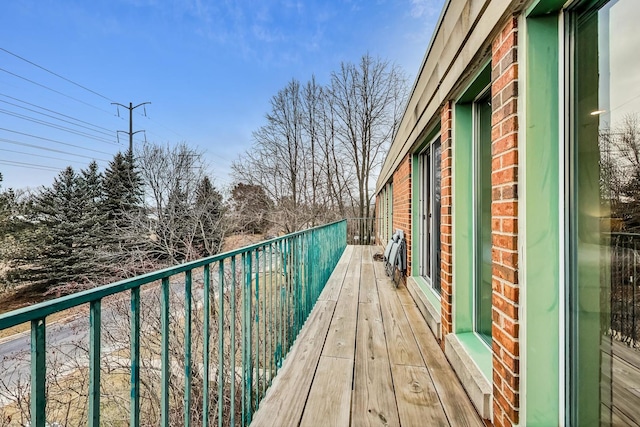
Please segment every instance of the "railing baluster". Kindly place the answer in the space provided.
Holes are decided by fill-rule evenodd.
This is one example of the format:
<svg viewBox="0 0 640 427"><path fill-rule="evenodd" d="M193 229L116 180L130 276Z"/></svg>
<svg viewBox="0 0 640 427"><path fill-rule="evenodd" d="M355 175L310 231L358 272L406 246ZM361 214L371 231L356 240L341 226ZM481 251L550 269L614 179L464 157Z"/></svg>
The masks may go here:
<svg viewBox="0 0 640 427"><path fill-rule="evenodd" d="M252 325L253 321L252 312L252 260L253 256L251 251L248 251L245 258L246 263L244 283L244 291L243 300L245 305L245 309L243 318L244 334L244 342L245 350L243 360L244 382L243 396L244 400L243 411L244 425L249 424L252 417L252 409L253 373L252 342Z"/></svg>
<svg viewBox="0 0 640 427"><path fill-rule="evenodd" d="M219 263L218 298L218 311L219 315L218 322L218 391L218 426L222 427L223 423L224 397L223 398L224 382L223 372L224 364L224 260L220 260Z"/></svg>
<svg viewBox="0 0 640 427"><path fill-rule="evenodd" d="M236 352L235 342L236 338L236 262L236 258L234 255L231 259L231 272L232 276L231 287L231 343L231 383L230 419L230 425L235 427L235 412L236 376L235 372Z"/></svg>
<svg viewBox="0 0 640 427"><path fill-rule="evenodd" d="M169 427L169 376L170 372L169 347L169 278L163 278L161 292L161 423L162 427Z"/></svg>
<svg viewBox="0 0 640 427"><path fill-rule="evenodd" d="M140 425L140 373L139 369L140 357L140 286L131 289L131 367L131 389L130 412L130 426L137 427Z"/></svg>
<svg viewBox="0 0 640 427"><path fill-rule="evenodd" d="M188 269L185 273L185 314L184 325L185 329L184 342L184 357L185 361L184 372L185 376L184 391L184 426L189 427L191 419L190 413L191 411L191 361L192 357L191 350L191 340L192 306L192 271Z"/></svg>
<svg viewBox="0 0 640 427"><path fill-rule="evenodd" d="M259 401L260 379L261 381L260 370L260 322L259 324L260 316L260 309L259 290L260 282L259 278L260 270L260 258L259 260L260 253L259 249L255 249L255 293L254 291L255 298L255 315L254 319L255 325L255 349L254 353L255 367L255 372L256 376L255 381L255 389L254 393L255 398L253 403ZM251 409L255 410L257 409L254 405Z"/></svg>
<svg viewBox="0 0 640 427"><path fill-rule="evenodd" d="M89 399L88 422L90 426L99 427L100 423L100 370L101 348L101 300L97 300L90 303L90 320L89 367Z"/></svg>
<svg viewBox="0 0 640 427"><path fill-rule="evenodd" d="M19 316L11 313L0 315L0 329L5 329L26 321L32 323L31 361L32 383L31 405L33 426L45 426L45 368L46 356L45 317L64 309L86 303L90 304L88 413L88 425L98 426L101 422L101 377L100 367L101 343L101 301L108 296L130 292L130 425L135 426L153 421L142 419L141 404L147 410L147 401L141 399L141 287L161 280L161 289L152 288L152 296L160 290L161 350L161 393L159 410L160 424L165 427L177 423L188 427L192 420L192 373L197 359L192 358L193 297L192 270L203 267L204 283L204 328L203 343L195 348L203 350L202 425L210 426L217 411L218 425L249 424L261 400L275 376L344 248L346 221L322 228L296 233L228 253L203 259L124 280L90 291L39 304L33 310L23 309ZM182 411L175 407L170 421L170 400L176 397L169 388L171 375L170 336L170 277L185 272L184 315L174 312L178 326L184 319L184 359L184 383ZM218 262L218 363L215 378L212 377L212 353L211 330L216 297L211 268ZM217 408L211 408L214 392L212 381L218 381ZM635 307L626 314L625 322L635 323ZM225 315L226 290L230 291L229 314ZM635 259L628 259L628 269L636 269ZM225 283L225 276L230 267L231 280ZM626 287L626 297L635 299L635 290L630 296ZM183 423L173 419L175 415L183 417ZM226 333L225 317L231 323ZM242 367L237 361L242 357Z"/></svg>
<svg viewBox="0 0 640 427"><path fill-rule="evenodd" d="M210 339L210 265L208 264L204 266L203 273L203 336L203 404L202 423L203 427L207 427L209 424L209 381L210 367L209 368Z"/></svg>
<svg viewBox="0 0 640 427"><path fill-rule="evenodd" d="M45 427L46 423L46 399L45 395L46 383L46 326L44 317L31 321L31 419L31 425L34 427Z"/></svg>
<svg viewBox="0 0 640 427"><path fill-rule="evenodd" d="M273 379L274 359L274 347L273 343L274 337L274 314L273 295L274 291L273 280L274 271L273 264L273 249L274 245L270 243L269 248L269 273L270 277L269 284L269 299L270 303L269 316L269 351L270 355L269 370L269 377L270 385Z"/></svg>
<svg viewBox="0 0 640 427"><path fill-rule="evenodd" d="M260 396L261 400L266 391L267 375L266 377L267 369L267 354L266 350L267 340L267 323L266 308L268 299L267 286L267 279L266 260L267 256L266 251L266 246L262 246L263 268L263 290L262 313L263 339L262 349L263 347L262 369L263 375L262 388Z"/></svg>

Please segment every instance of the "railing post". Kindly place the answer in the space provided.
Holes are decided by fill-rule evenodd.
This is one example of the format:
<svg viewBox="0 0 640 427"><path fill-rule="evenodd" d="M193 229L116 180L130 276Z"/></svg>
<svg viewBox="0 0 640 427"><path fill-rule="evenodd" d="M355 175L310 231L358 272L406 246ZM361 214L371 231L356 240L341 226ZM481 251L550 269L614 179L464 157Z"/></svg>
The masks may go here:
<svg viewBox="0 0 640 427"><path fill-rule="evenodd" d="M169 427L169 371L170 367L169 350L169 277L162 278L161 299L161 427Z"/></svg>
<svg viewBox="0 0 640 427"><path fill-rule="evenodd" d="M89 367L89 405L88 422L90 426L100 427L100 386L101 332L101 300L90 302L90 320Z"/></svg>
<svg viewBox="0 0 640 427"><path fill-rule="evenodd" d="M192 312L191 303L192 305L192 271L188 269L185 273L185 314L184 325L185 329L184 342L184 355L185 361L184 372L185 376L184 391L184 426L189 427L191 419L190 413L191 411L191 361L192 357L191 350L191 334Z"/></svg>
<svg viewBox="0 0 640 427"><path fill-rule="evenodd" d="M231 339L231 352L230 356L231 374L230 395L231 393L230 405L230 425L235 427L235 423L236 379L235 367L236 355L236 286L236 258L234 255L231 259L231 272L232 276L231 287Z"/></svg>
<svg viewBox="0 0 640 427"><path fill-rule="evenodd" d="M224 260L220 260L218 267L219 271L218 286L218 342L218 421L218 426L223 427L224 412L223 414L224 404L224 400L223 396L224 388L224 375L223 377L224 367Z"/></svg>
<svg viewBox="0 0 640 427"><path fill-rule="evenodd" d="M46 387L46 327L44 317L31 322L31 409L31 425L34 427L45 427L46 423L46 395L45 393Z"/></svg>
<svg viewBox="0 0 640 427"><path fill-rule="evenodd" d="M210 369L209 365L210 339L210 297L210 264L206 264L203 269L203 353L203 401L202 426L207 427L209 424L209 380ZM221 392L218 396L222 396Z"/></svg>
<svg viewBox="0 0 640 427"><path fill-rule="evenodd" d="M131 289L131 375L130 421L130 426L137 427L140 425L140 374L139 368L140 358L140 287L135 287Z"/></svg>

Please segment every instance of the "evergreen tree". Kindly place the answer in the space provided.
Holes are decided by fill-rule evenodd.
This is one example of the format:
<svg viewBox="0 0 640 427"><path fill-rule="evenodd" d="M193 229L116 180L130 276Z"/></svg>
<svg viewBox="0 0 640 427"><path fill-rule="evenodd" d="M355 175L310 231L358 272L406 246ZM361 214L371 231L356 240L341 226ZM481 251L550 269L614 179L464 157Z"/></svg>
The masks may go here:
<svg viewBox="0 0 640 427"><path fill-rule="evenodd" d="M129 222L126 217L128 213L136 212L140 210L142 203L142 181L140 175L136 169L133 157L130 152L123 154L119 152L114 157L105 171L103 185L103 211L107 213L110 226L114 228L126 228Z"/></svg>
<svg viewBox="0 0 640 427"><path fill-rule="evenodd" d="M97 217L91 214L91 205L83 175L78 175L71 167L67 167L55 178L51 188L44 188L32 203L28 220L32 224L31 231L25 235L21 242L22 256L15 259L9 277L14 280L27 281L48 286L53 286L70 284L83 285L90 283L98 277L99 270L95 254L95 233ZM91 176L90 170L86 172Z"/></svg>

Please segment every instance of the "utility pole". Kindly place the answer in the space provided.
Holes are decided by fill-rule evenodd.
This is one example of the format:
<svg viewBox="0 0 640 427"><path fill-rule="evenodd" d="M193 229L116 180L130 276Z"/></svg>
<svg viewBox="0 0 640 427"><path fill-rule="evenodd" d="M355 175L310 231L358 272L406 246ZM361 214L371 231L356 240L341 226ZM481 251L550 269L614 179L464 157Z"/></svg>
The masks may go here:
<svg viewBox="0 0 640 427"><path fill-rule="evenodd" d="M144 102L139 104L135 106L130 102L128 106L118 103L110 103L113 105L120 106L124 108L129 110L129 132L123 131L116 131L119 132L128 133L129 137L129 151L133 157L133 135L140 132L144 132L144 130L133 131L133 111L137 108L147 104L151 104L151 102Z"/></svg>

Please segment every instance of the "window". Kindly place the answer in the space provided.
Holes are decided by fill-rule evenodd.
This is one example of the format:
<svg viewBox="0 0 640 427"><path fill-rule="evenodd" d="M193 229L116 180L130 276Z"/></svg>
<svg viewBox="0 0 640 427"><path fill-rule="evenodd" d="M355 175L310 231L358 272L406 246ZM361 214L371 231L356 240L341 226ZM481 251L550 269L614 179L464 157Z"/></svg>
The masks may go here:
<svg viewBox="0 0 640 427"><path fill-rule="evenodd" d="M492 303L492 261L491 212L491 199L492 195L491 180L491 168L492 164L491 151L491 94L488 88L474 101L473 108L474 132L473 140L474 162L474 190L473 194L474 200L474 276L474 330L484 340L490 344L492 323L491 309Z"/></svg>
<svg viewBox="0 0 640 427"><path fill-rule="evenodd" d="M640 118L640 57L637 53L640 40L637 24L640 20L640 3L635 0L620 0L607 2L581 2L571 10L571 43L569 51L570 100L569 157L569 217L568 302L567 313L568 335L568 425L631 425L640 418L640 292L638 280L640 266Z"/></svg>
<svg viewBox="0 0 640 427"><path fill-rule="evenodd" d="M440 281L440 218L441 196L441 146L439 137L434 139L431 143L419 156L419 218L419 234L420 238L419 271L420 276L424 277L434 290L439 294L441 286Z"/></svg>

